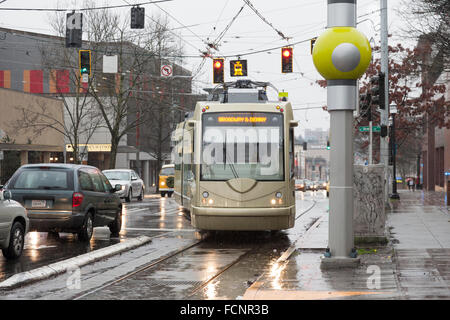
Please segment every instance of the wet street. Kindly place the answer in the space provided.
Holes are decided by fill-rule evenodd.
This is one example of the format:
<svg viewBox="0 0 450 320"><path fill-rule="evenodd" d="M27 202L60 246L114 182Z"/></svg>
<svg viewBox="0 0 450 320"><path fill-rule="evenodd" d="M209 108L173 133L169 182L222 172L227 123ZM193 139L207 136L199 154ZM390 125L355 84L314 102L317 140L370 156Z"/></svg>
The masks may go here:
<svg viewBox="0 0 450 320"><path fill-rule="evenodd" d="M89 244L82 244L77 241L76 235L62 233L58 236L34 232L27 235L26 246L23 256L15 262L8 262L0 257L0 280L4 280L15 273L25 271L121 242L127 239L143 235L153 238L151 243L81 268L81 286L71 289L67 288L68 275L66 274L0 294L9 299L137 299L238 299L244 295L246 289L264 273L272 275L275 286L280 277L276 264L277 259L315 223L328 209L328 199L323 191L309 192L296 192L296 223L294 228L277 232L209 232L201 233L191 227L189 219L172 198L147 197L141 202L126 203L123 218L122 230L119 237L111 237L108 228L96 228L93 238Z"/></svg>

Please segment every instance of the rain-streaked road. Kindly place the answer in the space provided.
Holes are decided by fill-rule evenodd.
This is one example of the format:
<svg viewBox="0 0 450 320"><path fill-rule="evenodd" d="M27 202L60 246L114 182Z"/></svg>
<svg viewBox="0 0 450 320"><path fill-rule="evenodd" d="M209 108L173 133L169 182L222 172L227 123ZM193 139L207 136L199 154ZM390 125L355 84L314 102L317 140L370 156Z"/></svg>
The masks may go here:
<svg viewBox="0 0 450 320"><path fill-rule="evenodd" d="M0 281L15 273L32 269L123 241L125 239L143 235L154 237L153 247L162 248L169 245L174 253L186 247L190 247L181 253L168 257L149 268L100 290L97 284L95 288L67 298L96 299L181 299L185 298L198 299L234 299L244 293L246 288L264 272L269 272L277 258L318 219L317 212L325 212L328 208L328 200L325 195L325 191L309 192L297 192L297 218L295 228L274 233L266 232L213 232L201 234L191 227L190 222L172 198L147 197L143 202L134 202L125 205L121 235L116 238L111 237L108 228L96 228L93 239L87 244L80 244L74 235L61 233L59 237L51 237L45 233L30 233L27 237L23 256L15 262L9 262L0 257ZM151 251L142 248L137 250L136 259L144 257ZM30 290L28 297L35 298ZM42 298L42 291L35 295ZM133 263L128 256L128 263Z"/></svg>

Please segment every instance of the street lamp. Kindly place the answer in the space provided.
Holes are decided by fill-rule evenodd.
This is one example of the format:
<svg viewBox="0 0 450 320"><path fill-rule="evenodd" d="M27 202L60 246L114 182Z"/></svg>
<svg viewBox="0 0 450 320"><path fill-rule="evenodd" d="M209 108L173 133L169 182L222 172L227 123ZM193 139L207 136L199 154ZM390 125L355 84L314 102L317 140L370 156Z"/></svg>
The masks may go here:
<svg viewBox="0 0 450 320"><path fill-rule="evenodd" d="M393 167L393 176L392 189L392 193L390 196L391 199L400 199L399 194L397 193L397 189L396 168L396 150L395 127L395 116L397 113L397 106L395 102L393 102L389 107L390 113L392 117L392 133L391 137L392 141L392 145Z"/></svg>

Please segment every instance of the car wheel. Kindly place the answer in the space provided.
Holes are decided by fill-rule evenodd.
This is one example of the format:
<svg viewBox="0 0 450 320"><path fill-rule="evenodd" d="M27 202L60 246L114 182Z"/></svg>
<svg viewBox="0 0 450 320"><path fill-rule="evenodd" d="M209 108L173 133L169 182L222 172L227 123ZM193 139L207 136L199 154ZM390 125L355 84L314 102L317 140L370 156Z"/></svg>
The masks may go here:
<svg viewBox="0 0 450 320"><path fill-rule="evenodd" d="M167 193L164 192L159 193L161 194L161 197L165 197L165 194Z"/></svg>
<svg viewBox="0 0 450 320"><path fill-rule="evenodd" d="M142 187L141 190L140 194L137 199L138 201L142 201L144 197L144 190Z"/></svg>
<svg viewBox="0 0 450 320"><path fill-rule="evenodd" d="M122 224L122 211L120 207L119 207L118 211L117 211L115 220L108 226L112 235L114 236L118 236L120 232Z"/></svg>
<svg viewBox="0 0 450 320"><path fill-rule="evenodd" d="M169 198L172 197L173 192L168 192L168 196Z"/></svg>
<svg viewBox="0 0 450 320"><path fill-rule="evenodd" d="M19 222L15 222L11 230L10 239L8 248L2 250L4 256L8 259L15 259L21 256L24 246L24 241L25 235L24 226Z"/></svg>
<svg viewBox="0 0 450 320"><path fill-rule="evenodd" d="M125 197L125 201L128 202L130 202L132 199L132 190L130 186L127 197Z"/></svg>
<svg viewBox="0 0 450 320"><path fill-rule="evenodd" d="M82 229L78 232L78 236L80 241L90 241L91 238L93 234L93 216L91 212L87 213Z"/></svg>

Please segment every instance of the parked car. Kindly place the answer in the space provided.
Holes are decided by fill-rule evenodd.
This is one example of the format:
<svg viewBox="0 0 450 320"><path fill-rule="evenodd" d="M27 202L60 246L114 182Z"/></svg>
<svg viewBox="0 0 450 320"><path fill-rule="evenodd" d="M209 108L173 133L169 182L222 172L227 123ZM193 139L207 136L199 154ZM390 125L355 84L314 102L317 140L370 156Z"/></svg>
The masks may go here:
<svg viewBox="0 0 450 320"><path fill-rule="evenodd" d="M0 193L0 247L5 258L8 259L15 259L21 256L24 246L25 236L29 228L29 221L26 209L19 203L11 199L11 192L3 189ZM1 185L0 189L2 189Z"/></svg>
<svg viewBox="0 0 450 320"><path fill-rule="evenodd" d="M295 182L295 190L301 191L305 191L305 181L300 179L296 179Z"/></svg>
<svg viewBox="0 0 450 320"><path fill-rule="evenodd" d="M20 203L27 209L30 222L30 230L42 232L68 232L77 233L80 241L89 241L92 236L94 227L101 226L108 226L112 234L118 234L121 228L122 216L122 206L119 196L114 193L120 189L121 185L116 185L114 189L107 178L95 167L83 165L65 164L34 164L21 166L14 174L6 187L12 194L12 198Z"/></svg>
<svg viewBox="0 0 450 320"><path fill-rule="evenodd" d="M120 198L124 198L126 202L130 202L133 198L137 198L138 201L142 201L144 197L145 187L143 180L139 177L135 171L130 169L112 169L108 170L103 170L103 172L108 179L112 184L120 184L122 189L116 193Z"/></svg>

